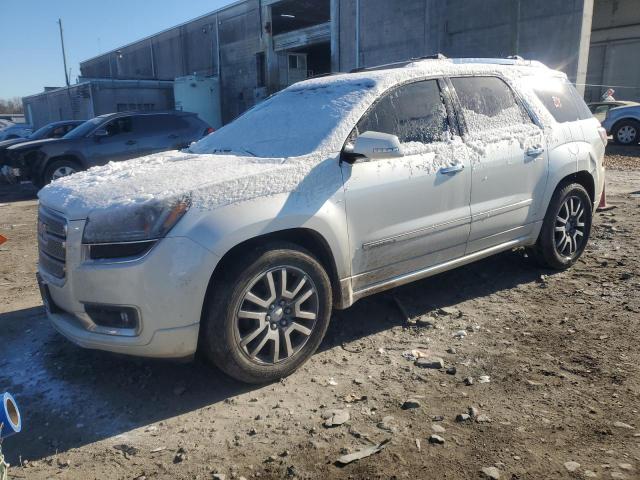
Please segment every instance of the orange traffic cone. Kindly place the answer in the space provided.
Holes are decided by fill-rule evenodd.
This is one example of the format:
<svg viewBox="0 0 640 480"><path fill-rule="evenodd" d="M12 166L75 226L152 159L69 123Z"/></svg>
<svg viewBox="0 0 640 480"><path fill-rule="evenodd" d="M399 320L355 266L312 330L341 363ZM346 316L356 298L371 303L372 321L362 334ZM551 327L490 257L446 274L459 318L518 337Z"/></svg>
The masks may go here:
<svg viewBox="0 0 640 480"><path fill-rule="evenodd" d="M603 190L597 210L599 212L610 210L614 208L615 208L615 206L611 206L607 204L606 199L606 182L604 186L603 184Z"/></svg>

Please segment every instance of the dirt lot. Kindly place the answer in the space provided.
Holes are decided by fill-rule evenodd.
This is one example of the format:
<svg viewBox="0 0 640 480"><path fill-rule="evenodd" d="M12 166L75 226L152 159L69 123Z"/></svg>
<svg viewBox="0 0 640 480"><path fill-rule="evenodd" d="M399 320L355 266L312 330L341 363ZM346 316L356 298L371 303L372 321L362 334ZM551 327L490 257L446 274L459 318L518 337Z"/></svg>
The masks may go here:
<svg viewBox="0 0 640 480"><path fill-rule="evenodd" d="M482 469L503 479L582 478L640 478L640 239L640 188L640 161L638 149L612 149L607 159L609 203L617 208L597 215L588 252L575 267L564 273L542 271L525 260L521 252L511 252L359 302L353 308L335 314L327 337L319 352L299 372L277 384L251 388L231 381L202 362L183 364L135 359L79 349L55 333L44 317L35 281L36 257L35 224L37 204L30 190L0 187L0 232L10 239L0 250L0 391L13 391L24 413L24 432L1 445L12 465L11 478L115 479L232 478L480 478ZM444 359L445 370L419 369L403 353L417 348ZM336 465L336 458L388 440L381 452L343 467ZM332 417L339 426L325 427L323 418L332 410L344 411ZM456 417L472 408L472 418L458 423ZM444 444L430 443L432 433L444 439Z"/></svg>

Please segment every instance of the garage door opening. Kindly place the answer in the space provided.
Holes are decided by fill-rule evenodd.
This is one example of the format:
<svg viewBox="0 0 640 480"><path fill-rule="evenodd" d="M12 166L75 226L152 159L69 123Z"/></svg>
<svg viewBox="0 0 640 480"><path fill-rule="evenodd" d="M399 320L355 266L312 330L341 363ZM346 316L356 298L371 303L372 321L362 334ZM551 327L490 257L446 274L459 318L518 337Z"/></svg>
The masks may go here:
<svg viewBox="0 0 640 480"><path fill-rule="evenodd" d="M301 48L283 51L278 53L279 71L279 87L284 88L297 82L313 77L329 73L331 72L331 66L330 43L322 43Z"/></svg>
<svg viewBox="0 0 640 480"><path fill-rule="evenodd" d="M330 0L287 0L276 3L272 8L272 31L273 35L278 35L327 23L330 21Z"/></svg>

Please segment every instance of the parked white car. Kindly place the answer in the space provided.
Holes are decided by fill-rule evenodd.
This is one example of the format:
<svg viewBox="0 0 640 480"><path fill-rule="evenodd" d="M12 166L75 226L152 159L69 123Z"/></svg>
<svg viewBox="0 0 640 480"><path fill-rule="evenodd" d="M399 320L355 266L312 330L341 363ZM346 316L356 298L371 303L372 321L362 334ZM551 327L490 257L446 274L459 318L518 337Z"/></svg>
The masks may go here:
<svg viewBox="0 0 640 480"><path fill-rule="evenodd" d="M183 152L163 153L99 167L54 182L39 193L39 279L48 314L56 329L81 346L149 357L187 357L200 348L221 370L245 382L263 382L282 378L297 369L321 345L333 308L346 309L360 298L521 246L548 268L566 269L578 260L588 242L594 208L603 192L605 133L564 75L535 62L516 60L437 60L420 61L305 81L285 89Z"/></svg>

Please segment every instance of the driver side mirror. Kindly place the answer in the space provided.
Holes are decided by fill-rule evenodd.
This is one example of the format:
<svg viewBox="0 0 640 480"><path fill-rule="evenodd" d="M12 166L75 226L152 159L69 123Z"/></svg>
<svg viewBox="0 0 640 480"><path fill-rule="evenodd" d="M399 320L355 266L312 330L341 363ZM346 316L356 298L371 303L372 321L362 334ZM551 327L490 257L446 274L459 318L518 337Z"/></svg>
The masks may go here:
<svg viewBox="0 0 640 480"><path fill-rule="evenodd" d="M107 132L106 128L98 128L93 134L97 141L98 140L104 137L108 137L109 135L108 130Z"/></svg>
<svg viewBox="0 0 640 480"><path fill-rule="evenodd" d="M345 146L343 153L346 161L353 163L359 158L365 158L373 160L402 157L403 155L400 142L397 136L380 132L370 131L366 131L357 137L354 144Z"/></svg>

